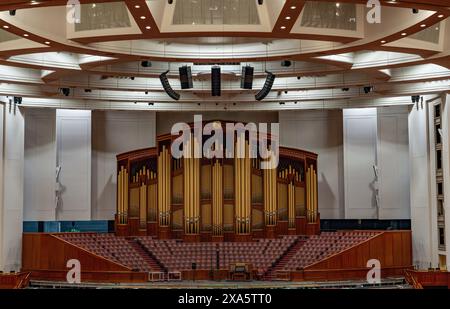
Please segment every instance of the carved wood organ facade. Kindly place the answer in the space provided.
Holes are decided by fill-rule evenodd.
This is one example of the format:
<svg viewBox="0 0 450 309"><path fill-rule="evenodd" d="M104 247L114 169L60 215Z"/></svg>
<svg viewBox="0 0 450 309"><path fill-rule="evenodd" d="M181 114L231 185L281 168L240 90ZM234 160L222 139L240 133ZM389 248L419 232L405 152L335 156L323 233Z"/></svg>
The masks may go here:
<svg viewBox="0 0 450 309"><path fill-rule="evenodd" d="M149 235L163 239L174 238L189 241L248 241L254 238L271 238L281 235L308 235L320 233L320 220L318 209L317 170L317 154L292 148L279 147L279 162L277 167L272 169L261 169L262 158L251 156L249 134L236 136L234 149L244 154L238 158L197 158L185 155L196 147L204 148L194 137L182 149L184 156L178 159L171 155L171 145L177 137L167 134L157 137L157 147L129 152L117 155L117 199L116 234L124 236L139 235ZM225 132L225 123L216 121L223 126ZM203 137L203 144L208 137Z"/></svg>

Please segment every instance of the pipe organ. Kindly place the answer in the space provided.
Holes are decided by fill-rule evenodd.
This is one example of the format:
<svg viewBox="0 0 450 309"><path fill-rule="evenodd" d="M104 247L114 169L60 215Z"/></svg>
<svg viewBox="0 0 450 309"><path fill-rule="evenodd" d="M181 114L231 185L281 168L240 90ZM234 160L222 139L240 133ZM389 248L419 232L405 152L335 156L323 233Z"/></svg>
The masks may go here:
<svg viewBox="0 0 450 309"><path fill-rule="evenodd" d="M236 134L234 141L234 157L194 157L195 150L203 149L204 141L194 137L193 129L182 149L183 158L174 158L170 150L177 136L167 135L158 136L156 147L133 151L118 155L116 233L123 236L140 235L150 235L154 237L182 239L189 241L237 241L291 234L296 235L317 234L320 230L320 219L318 209L317 176L317 155L310 152L284 147L279 148L278 166L271 169L262 169L262 162L267 159L252 156L252 143L249 139L250 134ZM276 153L268 150L270 157ZM225 128L224 122L217 122Z"/></svg>

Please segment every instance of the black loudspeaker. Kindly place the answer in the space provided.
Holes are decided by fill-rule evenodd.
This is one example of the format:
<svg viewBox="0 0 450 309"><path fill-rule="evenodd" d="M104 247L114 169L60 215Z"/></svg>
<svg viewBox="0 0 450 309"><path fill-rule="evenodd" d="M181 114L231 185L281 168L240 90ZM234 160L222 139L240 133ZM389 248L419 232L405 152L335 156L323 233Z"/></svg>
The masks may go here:
<svg viewBox="0 0 450 309"><path fill-rule="evenodd" d="M221 96L221 68L218 66L213 66L211 69L211 95L214 96Z"/></svg>
<svg viewBox="0 0 450 309"><path fill-rule="evenodd" d="M180 81L181 85L181 89L189 89L193 88L193 82L192 78L191 67L189 66L183 66L179 68Z"/></svg>
<svg viewBox="0 0 450 309"><path fill-rule="evenodd" d="M293 63L289 60L285 60L281 62L281 66L284 67L290 67L292 64Z"/></svg>
<svg viewBox="0 0 450 309"><path fill-rule="evenodd" d="M263 0L258 0L258 4L261 5L263 4Z"/></svg>
<svg viewBox="0 0 450 309"><path fill-rule="evenodd" d="M10 16L15 16L16 14L16 10L10 10L9 13Z"/></svg>
<svg viewBox="0 0 450 309"><path fill-rule="evenodd" d="M16 97L15 95L14 100L14 104L20 104L18 105L22 104L22 97Z"/></svg>
<svg viewBox="0 0 450 309"><path fill-rule="evenodd" d="M253 80L254 68L250 66L244 66L246 67L242 67L241 84L241 88L244 89L252 89L253 84Z"/></svg>
<svg viewBox="0 0 450 309"><path fill-rule="evenodd" d="M175 100L179 100L180 98L180 94L176 93L171 87L167 77L168 70L160 75L160 80L163 87L165 91L171 98Z"/></svg>
<svg viewBox="0 0 450 309"><path fill-rule="evenodd" d="M270 72L265 72L269 75L267 75L265 83L262 89L255 95L255 99L259 101L263 100L269 93L271 90L276 77L277 76Z"/></svg>
<svg viewBox="0 0 450 309"><path fill-rule="evenodd" d="M149 61L142 61L141 64L142 67L147 68L152 66L152 63Z"/></svg>

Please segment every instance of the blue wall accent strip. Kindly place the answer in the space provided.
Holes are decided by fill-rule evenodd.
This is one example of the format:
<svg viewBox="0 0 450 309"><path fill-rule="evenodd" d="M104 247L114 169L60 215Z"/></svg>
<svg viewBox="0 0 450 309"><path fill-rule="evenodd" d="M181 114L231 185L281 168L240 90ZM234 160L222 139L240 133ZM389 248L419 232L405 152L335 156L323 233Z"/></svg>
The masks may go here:
<svg viewBox="0 0 450 309"><path fill-rule="evenodd" d="M97 232L102 233L113 232L114 223L106 220L98 220L94 221L32 221L27 221L23 222L23 231L31 233L32 232L36 233L39 232L51 233L64 232Z"/></svg>

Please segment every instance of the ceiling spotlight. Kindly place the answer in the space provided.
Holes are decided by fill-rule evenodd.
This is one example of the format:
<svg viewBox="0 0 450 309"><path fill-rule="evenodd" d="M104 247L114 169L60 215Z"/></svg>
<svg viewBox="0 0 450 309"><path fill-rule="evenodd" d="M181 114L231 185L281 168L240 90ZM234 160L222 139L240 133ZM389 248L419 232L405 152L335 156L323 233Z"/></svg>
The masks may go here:
<svg viewBox="0 0 450 309"><path fill-rule="evenodd" d="M297 80L300 80L301 78L301 76L297 76Z"/></svg>
<svg viewBox="0 0 450 309"><path fill-rule="evenodd" d="M137 9L141 8L140 7L140 5L135 5L134 7Z"/></svg>
<svg viewBox="0 0 450 309"><path fill-rule="evenodd" d="M280 29L285 30L287 28L285 26L281 26Z"/></svg>
<svg viewBox="0 0 450 309"><path fill-rule="evenodd" d="M387 42L384 40L381 41L382 45L383 44Z"/></svg>
<svg viewBox="0 0 450 309"><path fill-rule="evenodd" d="M146 16L141 16L140 19L145 20L146 18Z"/></svg>
<svg viewBox="0 0 450 309"><path fill-rule="evenodd" d="M151 102L148 103L149 106L153 106L155 104Z"/></svg>
<svg viewBox="0 0 450 309"><path fill-rule="evenodd" d="M147 31L148 30L151 29L151 26L146 26Z"/></svg>
<svg viewBox="0 0 450 309"><path fill-rule="evenodd" d="M70 95L70 88L60 88L59 90L61 93L62 94L67 97L68 96Z"/></svg>
<svg viewBox="0 0 450 309"><path fill-rule="evenodd" d="M400 34L403 36L406 36L408 34L404 32Z"/></svg>
<svg viewBox="0 0 450 309"><path fill-rule="evenodd" d="M444 16L445 15L442 14L438 15L438 18L443 18Z"/></svg>
<svg viewBox="0 0 450 309"><path fill-rule="evenodd" d="M144 60L146 61L142 61L141 64L142 67L147 68L152 66L152 63L150 61Z"/></svg>
<svg viewBox="0 0 450 309"><path fill-rule="evenodd" d="M23 98L22 97L18 97L14 96L14 104L20 104L18 105L22 104L22 100Z"/></svg>
<svg viewBox="0 0 450 309"><path fill-rule="evenodd" d="M289 7L293 10L294 10L298 7L294 6Z"/></svg>
<svg viewBox="0 0 450 309"><path fill-rule="evenodd" d="M365 94L369 94L371 91L372 93L373 87L371 86L367 86L363 88Z"/></svg>
<svg viewBox="0 0 450 309"><path fill-rule="evenodd" d="M22 35L25 37L28 37L30 35L26 33Z"/></svg>
<svg viewBox="0 0 450 309"><path fill-rule="evenodd" d="M281 66L284 67L290 67L292 64L293 63L289 60L285 60L281 62Z"/></svg>
<svg viewBox="0 0 450 309"><path fill-rule="evenodd" d="M3 28L5 29L9 29L9 26L8 25L4 25Z"/></svg>
<svg viewBox="0 0 450 309"><path fill-rule="evenodd" d="M280 105L285 105L285 102L279 102Z"/></svg>
<svg viewBox="0 0 450 309"><path fill-rule="evenodd" d="M425 26L426 28L426 24L421 24L420 27L424 28Z"/></svg>
<svg viewBox="0 0 450 309"><path fill-rule="evenodd" d="M46 41L45 44L50 45L51 43L52 42Z"/></svg>
<svg viewBox="0 0 450 309"><path fill-rule="evenodd" d="M286 16L285 18L286 20L290 20L292 18L290 16Z"/></svg>
<svg viewBox="0 0 450 309"><path fill-rule="evenodd" d="M85 89L85 93L90 93L93 91L90 89Z"/></svg>

